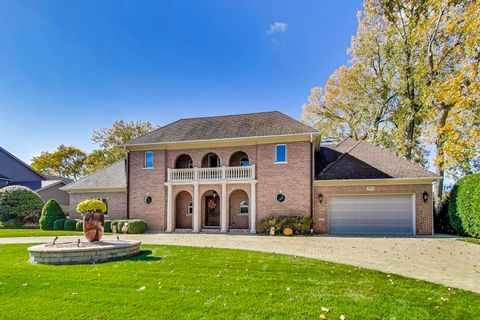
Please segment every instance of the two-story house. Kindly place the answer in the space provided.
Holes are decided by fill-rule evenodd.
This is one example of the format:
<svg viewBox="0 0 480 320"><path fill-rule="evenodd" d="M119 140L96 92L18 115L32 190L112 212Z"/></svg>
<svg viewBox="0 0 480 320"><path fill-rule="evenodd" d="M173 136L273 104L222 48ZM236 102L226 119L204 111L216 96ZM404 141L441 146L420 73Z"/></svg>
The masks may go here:
<svg viewBox="0 0 480 320"><path fill-rule="evenodd" d="M333 145L321 146L318 131L279 112L263 112L250 114L184 119L179 120L127 143L128 159L64 187L71 195L71 210L81 200L87 197L103 198L107 203L112 217L137 218L146 220L150 230L170 232L184 230L196 232L211 230L222 232L245 230L255 234L258 221L271 216L296 215L313 217L315 232L385 234L432 234L432 183L438 178L428 171L368 143L349 140Z"/></svg>

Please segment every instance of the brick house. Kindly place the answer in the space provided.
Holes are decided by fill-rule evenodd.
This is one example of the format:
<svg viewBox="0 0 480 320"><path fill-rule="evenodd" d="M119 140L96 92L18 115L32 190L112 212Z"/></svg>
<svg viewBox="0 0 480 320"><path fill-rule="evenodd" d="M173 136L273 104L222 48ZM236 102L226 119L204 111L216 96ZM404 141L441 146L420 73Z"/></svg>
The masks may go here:
<svg viewBox="0 0 480 320"><path fill-rule="evenodd" d="M314 231L322 233L395 234L432 234L433 228L432 183L438 179L434 174L369 143L347 140L335 145L321 145L318 131L279 112L263 112L250 114L186 119L179 120L131 141L124 146L128 149L127 168L106 169L64 187L71 195L71 210L82 199L90 197L108 198L108 205L123 211L124 218L137 218L146 220L150 230L171 232L184 230L196 232L214 230L221 232L240 231L256 232L256 223L269 216L296 215L312 217ZM124 184L114 186L108 181L118 179L111 176L116 173L124 176ZM109 192L123 195L113 198Z"/></svg>

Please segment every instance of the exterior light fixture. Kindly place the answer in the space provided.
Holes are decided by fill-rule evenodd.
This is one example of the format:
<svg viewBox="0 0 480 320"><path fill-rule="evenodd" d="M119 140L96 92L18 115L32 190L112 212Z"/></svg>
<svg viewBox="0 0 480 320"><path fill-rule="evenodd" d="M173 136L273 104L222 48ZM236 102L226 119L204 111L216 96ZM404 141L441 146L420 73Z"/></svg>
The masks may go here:
<svg viewBox="0 0 480 320"><path fill-rule="evenodd" d="M213 198L215 199L217 196L218 195L216 191L213 191Z"/></svg>
<svg viewBox="0 0 480 320"><path fill-rule="evenodd" d="M318 195L318 199L319 203L322 203L323 201L324 196L322 195L324 194L320 193Z"/></svg>
<svg viewBox="0 0 480 320"><path fill-rule="evenodd" d="M427 191L424 191L422 195L423 201L426 203L428 199L429 194L428 193Z"/></svg>

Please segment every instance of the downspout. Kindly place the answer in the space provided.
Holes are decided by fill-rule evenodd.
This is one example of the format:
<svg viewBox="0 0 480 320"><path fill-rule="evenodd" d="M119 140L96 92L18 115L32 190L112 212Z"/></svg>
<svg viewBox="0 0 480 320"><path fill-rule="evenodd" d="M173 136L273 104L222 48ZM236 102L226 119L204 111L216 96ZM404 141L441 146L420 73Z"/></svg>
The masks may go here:
<svg viewBox="0 0 480 320"><path fill-rule="evenodd" d="M126 165L127 183L127 219L130 219L129 201L129 197L130 191L129 192L130 178L129 164L130 160L130 154L127 148L127 154Z"/></svg>
<svg viewBox="0 0 480 320"><path fill-rule="evenodd" d="M314 192L313 187L314 189L314 182L313 184L314 179L313 174L314 176L314 160L315 162L314 155L314 151L313 134L310 134L310 157L311 159L310 174L311 181L310 182L311 186L310 191L310 217L313 221L313 196Z"/></svg>

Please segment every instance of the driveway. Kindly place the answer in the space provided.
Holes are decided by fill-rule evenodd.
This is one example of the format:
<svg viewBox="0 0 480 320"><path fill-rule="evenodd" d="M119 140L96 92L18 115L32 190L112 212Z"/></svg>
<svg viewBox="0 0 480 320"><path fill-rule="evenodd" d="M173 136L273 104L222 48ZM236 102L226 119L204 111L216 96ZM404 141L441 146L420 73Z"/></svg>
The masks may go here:
<svg viewBox="0 0 480 320"><path fill-rule="evenodd" d="M463 242L451 237L419 237L403 238L314 236L316 237L279 237L244 235L206 234L171 234L159 233L153 234L119 236L123 239L139 240L146 244L154 244L243 249L301 256L357 266L405 276L472 291L480 293L480 245ZM52 237L24 237L22 238L0 238L0 244L13 243L35 243L52 241ZM76 241L79 236L63 236L56 242ZM114 237L105 235L104 240Z"/></svg>

